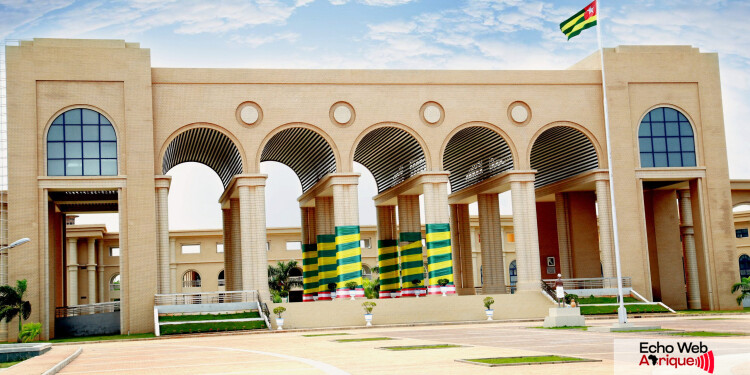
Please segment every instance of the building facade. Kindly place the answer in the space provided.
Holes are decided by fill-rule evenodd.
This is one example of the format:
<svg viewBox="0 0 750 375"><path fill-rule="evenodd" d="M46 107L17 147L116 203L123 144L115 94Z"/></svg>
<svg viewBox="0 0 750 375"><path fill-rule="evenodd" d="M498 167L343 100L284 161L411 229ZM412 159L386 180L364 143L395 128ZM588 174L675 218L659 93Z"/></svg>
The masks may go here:
<svg viewBox="0 0 750 375"><path fill-rule="evenodd" d="M278 161L293 169L301 182L300 211L306 300L330 298L328 285L343 289L348 282L361 283L362 254L357 199L358 174L351 171L354 161L367 167L377 182L377 242L382 289L408 296L421 290L439 294L438 281L444 277L458 294L475 293L468 204L478 202L484 293L504 293L505 269L497 193L512 192L517 292L537 292L551 258L565 277L615 277L614 238L618 238L623 270L639 293L677 308L732 309L737 307L729 291L736 266L730 194L717 55L684 46L623 46L605 50L607 106L611 121L612 165L607 160L600 58L597 53L562 71L403 71L204 69L152 68L149 50L125 41L34 39L7 48L9 177L9 238L30 237L32 242L8 254L9 280L28 278L34 320L42 322L50 336L54 309L71 301L71 269L82 262L65 234L64 215L88 212L119 212L121 331L146 332L153 328L153 294L171 292L170 237L167 218L168 170L183 162L200 162L212 168L225 184L222 197L225 286L226 290L257 290L268 299L264 176L258 172L261 161ZM424 195L425 245L420 244L419 195ZM612 186L617 223L615 234L609 194ZM678 281L685 260L687 288ZM421 259L429 263L425 278Z"/></svg>

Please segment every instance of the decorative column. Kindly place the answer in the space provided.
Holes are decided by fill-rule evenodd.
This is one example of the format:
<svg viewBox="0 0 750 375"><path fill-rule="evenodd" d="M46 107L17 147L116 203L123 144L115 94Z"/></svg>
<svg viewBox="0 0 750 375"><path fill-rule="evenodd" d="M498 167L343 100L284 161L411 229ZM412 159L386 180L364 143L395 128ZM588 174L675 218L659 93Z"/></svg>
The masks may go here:
<svg viewBox="0 0 750 375"><path fill-rule="evenodd" d="M108 282L105 278L105 267L104 262L105 258L104 247L104 241L103 239L98 242L98 256L99 260L97 264L98 274L98 303L106 302L104 293L105 289L105 283L108 289Z"/></svg>
<svg viewBox="0 0 750 375"><path fill-rule="evenodd" d="M701 301L697 261L692 212L691 194L689 190L679 190L680 225L681 229L683 247L685 255L685 261L687 281L688 301L688 307L691 309L701 309Z"/></svg>
<svg viewBox="0 0 750 375"><path fill-rule="evenodd" d="M240 214L240 204L239 199L230 199L231 227L231 259L232 291L239 291L243 290L242 278L243 270L242 266L241 237Z"/></svg>
<svg viewBox="0 0 750 375"><path fill-rule="evenodd" d="M67 291L68 295L67 306L78 305L78 271L77 248L77 242L78 238L70 238L68 242L67 267L68 271L68 289Z"/></svg>
<svg viewBox="0 0 750 375"><path fill-rule="evenodd" d="M380 287L379 298L397 298L400 294L401 289L399 273L398 236L396 225L396 211L395 206L376 206L377 219L378 241L378 263L380 278Z"/></svg>
<svg viewBox="0 0 750 375"><path fill-rule="evenodd" d="M262 175L236 177L235 182L239 192L240 214L240 231L242 278L242 284L243 290L257 290L263 300L270 301L270 292L268 284L268 276L267 272L268 266L266 247L265 196L264 192L266 176Z"/></svg>
<svg viewBox="0 0 750 375"><path fill-rule="evenodd" d="M333 197L315 197L315 204L318 262L318 300L331 300L331 291L328 286L332 283L336 285L337 279L337 274L334 216Z"/></svg>
<svg viewBox="0 0 750 375"><path fill-rule="evenodd" d="M572 265L573 262L571 253L572 249L570 239L570 227L569 223L570 217L568 198L567 193L555 193L556 217L560 266L561 273L563 278L573 278Z"/></svg>
<svg viewBox="0 0 750 375"><path fill-rule="evenodd" d="M95 238L88 238L88 247L87 251L88 261L87 267L88 275L88 299L89 303L96 303L97 298L96 287L96 255Z"/></svg>
<svg viewBox="0 0 750 375"><path fill-rule="evenodd" d="M614 278L614 282L613 286L617 285L616 278L616 269L614 249L614 236L612 222L612 217L609 180L604 178L600 178L595 181L596 187L596 191L598 211L600 261L602 265L603 278Z"/></svg>
<svg viewBox="0 0 750 375"><path fill-rule="evenodd" d="M425 295L424 284L424 267L422 247L422 235L421 231L419 197L418 195L398 195L398 213L399 221L398 225L399 233L399 242L402 286L401 297L413 297L418 294Z"/></svg>
<svg viewBox="0 0 750 375"><path fill-rule="evenodd" d="M352 282L356 282L355 297L364 297L364 290L362 286L362 270L360 241L361 237L360 233L357 190L358 175L344 175L332 177L335 234L337 274L338 275L337 298L349 298L349 290L345 284Z"/></svg>
<svg viewBox="0 0 750 375"><path fill-rule="evenodd" d="M453 270L456 290L457 294L462 295L475 295L473 265L469 208L469 204L453 204L451 207L451 223L452 249L453 259L455 266Z"/></svg>
<svg viewBox="0 0 750 375"><path fill-rule="evenodd" d="M446 294L455 294L451 248L450 212L448 201L448 175L437 175L426 178L423 188L425 206L426 242L428 261L429 294L441 294L439 279L448 279Z"/></svg>
<svg viewBox="0 0 750 375"><path fill-rule="evenodd" d="M301 207L301 223L302 247L303 289L303 302L312 302L316 300L319 287L318 282L318 252L317 248L315 207Z"/></svg>
<svg viewBox="0 0 750 375"><path fill-rule="evenodd" d="M505 294L506 292L503 256L501 226L498 194L479 194L478 199L479 219L481 238L480 244L481 248L483 271L483 277L482 294Z"/></svg>
<svg viewBox="0 0 750 375"><path fill-rule="evenodd" d="M541 271L537 223L534 181L535 171L517 172L510 174L513 211L514 232L516 237L516 257L518 277L517 286L517 291L539 291L541 283Z"/></svg>
<svg viewBox="0 0 750 375"><path fill-rule="evenodd" d="M231 209L222 207L222 230L224 249L224 268L225 290L228 291L234 291L233 279L233 268L232 256L233 252L232 241Z"/></svg>
<svg viewBox="0 0 750 375"><path fill-rule="evenodd" d="M156 202L157 245L157 271L157 293L163 294L170 292L170 275L169 266L170 262L169 249L168 201L168 194L171 181L171 176L155 176Z"/></svg>
<svg viewBox="0 0 750 375"><path fill-rule="evenodd" d="M177 285L182 281L177 279L176 249L176 240L170 237L169 243L170 265L170 288L169 293L173 294L177 294Z"/></svg>

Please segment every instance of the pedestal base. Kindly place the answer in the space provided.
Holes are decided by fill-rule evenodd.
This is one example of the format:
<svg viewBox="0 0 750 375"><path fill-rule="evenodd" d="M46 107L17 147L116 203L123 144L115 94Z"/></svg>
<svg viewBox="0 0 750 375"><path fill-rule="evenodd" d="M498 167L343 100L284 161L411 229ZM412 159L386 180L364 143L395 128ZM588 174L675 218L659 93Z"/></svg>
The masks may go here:
<svg viewBox="0 0 750 375"><path fill-rule="evenodd" d="M585 326L585 318L580 314L580 310L579 306L574 308L549 308L549 315L545 318L543 326L546 328L580 326Z"/></svg>
<svg viewBox="0 0 750 375"><path fill-rule="evenodd" d="M588 331L601 332L615 332L632 331L651 330L655 330L662 328L659 326L649 326L635 325L631 323L619 324L621 323L616 323L610 326L590 327L589 326Z"/></svg>

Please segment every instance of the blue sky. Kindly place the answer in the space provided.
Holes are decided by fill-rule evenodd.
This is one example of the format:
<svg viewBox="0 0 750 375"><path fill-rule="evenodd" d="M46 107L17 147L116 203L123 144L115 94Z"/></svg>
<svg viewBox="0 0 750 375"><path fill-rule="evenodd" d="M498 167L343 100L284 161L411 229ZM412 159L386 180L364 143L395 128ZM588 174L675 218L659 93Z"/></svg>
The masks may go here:
<svg viewBox="0 0 750 375"><path fill-rule="evenodd" d="M151 49L152 65L162 67L429 69L563 69L597 50L596 33L593 28L568 42L559 30L558 24L587 5L591 1L449 0L265 0L223 1L145 0L91 1L47 0L34 1L0 0L0 36L4 39L28 39L36 37L126 39ZM699 47L702 51L719 53L730 172L731 178L750 178L750 149L746 145L750 132L745 124L750 115L747 104L750 99L750 2L723 0L632 0L624 1L602 0L601 11L605 17L603 32L605 47L621 44L685 44ZM286 168L269 164L264 167L274 181L281 181L277 190L284 192L284 201L294 209L294 177ZM276 217L269 214L269 225L299 225L298 215ZM205 180L199 168L184 168L188 186ZM174 186L170 195L170 208L189 195ZM369 206L362 208L362 223L374 223L374 213ZM221 226L216 212L213 219L187 226ZM171 217L201 217L200 213L170 212ZM375 189L366 181L360 195L370 194ZM501 211L510 212L509 200L505 199ZM215 207L212 198L205 207ZM370 197L359 197L364 205Z"/></svg>

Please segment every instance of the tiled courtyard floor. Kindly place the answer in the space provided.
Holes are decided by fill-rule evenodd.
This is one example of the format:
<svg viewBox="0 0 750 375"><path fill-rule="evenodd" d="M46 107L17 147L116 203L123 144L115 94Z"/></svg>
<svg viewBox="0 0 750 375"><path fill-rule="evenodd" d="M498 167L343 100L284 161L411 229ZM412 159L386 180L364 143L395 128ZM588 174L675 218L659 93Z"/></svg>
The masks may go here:
<svg viewBox="0 0 750 375"><path fill-rule="evenodd" d="M541 374L562 373L585 374L609 374L613 372L613 339L618 338L662 337L659 332L619 333L601 333L576 330L553 330L530 328L541 325L541 322L484 324L442 325L415 327L319 331L197 337L139 341L83 344L83 353L65 368L60 374L285 374L450 374ZM634 324L660 325L664 328L680 330L738 332L750 334L750 314L697 317L674 317L631 319ZM569 355L602 360L601 362L570 364L503 367L490 368L455 362L456 359L541 354ZM394 352L376 349L383 346L436 344L434 343L462 344L467 346L459 348ZM396 340L340 343L333 340L344 338L380 337L390 337ZM345 336L302 337L303 334L316 334L346 332ZM615 320L588 320L587 325L611 325ZM749 337L725 339L750 341Z"/></svg>

